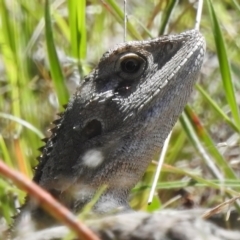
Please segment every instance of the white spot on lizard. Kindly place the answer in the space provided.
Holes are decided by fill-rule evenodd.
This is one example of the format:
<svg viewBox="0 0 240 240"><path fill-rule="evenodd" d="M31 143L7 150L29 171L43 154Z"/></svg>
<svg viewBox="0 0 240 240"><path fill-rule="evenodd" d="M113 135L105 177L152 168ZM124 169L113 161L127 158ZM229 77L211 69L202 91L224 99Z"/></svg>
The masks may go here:
<svg viewBox="0 0 240 240"><path fill-rule="evenodd" d="M94 168L98 166L102 163L104 159L103 155L101 151L94 149L90 149L92 150L89 150L84 154L82 158L83 162L87 167Z"/></svg>

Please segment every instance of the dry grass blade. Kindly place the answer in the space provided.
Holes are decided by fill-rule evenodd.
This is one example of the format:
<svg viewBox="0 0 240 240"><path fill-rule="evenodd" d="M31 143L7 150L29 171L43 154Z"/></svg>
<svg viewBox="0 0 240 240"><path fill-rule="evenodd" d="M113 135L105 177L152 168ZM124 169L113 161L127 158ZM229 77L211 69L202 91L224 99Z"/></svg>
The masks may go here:
<svg viewBox="0 0 240 240"><path fill-rule="evenodd" d="M218 205L210 210L206 211L202 216L202 218L207 219L214 215L215 214L216 214L222 211L227 207L229 207L229 205L232 205L235 201L236 203L236 200L240 199L240 196L236 196L238 197L233 197L233 198L222 203Z"/></svg>
<svg viewBox="0 0 240 240"><path fill-rule="evenodd" d="M12 180L17 186L29 193L30 196L34 197L45 210L54 217L73 230L80 239L91 240L99 240L99 238L82 223L68 210L62 205L58 202L48 193L36 184L20 173L16 171L11 169L0 159L0 174L7 178Z"/></svg>

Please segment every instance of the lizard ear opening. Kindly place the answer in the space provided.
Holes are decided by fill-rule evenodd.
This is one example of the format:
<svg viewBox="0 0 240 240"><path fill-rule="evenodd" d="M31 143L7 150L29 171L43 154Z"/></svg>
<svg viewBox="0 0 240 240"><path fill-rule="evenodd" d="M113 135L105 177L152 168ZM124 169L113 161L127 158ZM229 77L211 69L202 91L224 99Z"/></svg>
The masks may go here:
<svg viewBox="0 0 240 240"><path fill-rule="evenodd" d="M83 129L82 133L88 140L99 135L101 135L102 131L102 125L100 121L96 119L94 119L92 120L86 124L84 128Z"/></svg>

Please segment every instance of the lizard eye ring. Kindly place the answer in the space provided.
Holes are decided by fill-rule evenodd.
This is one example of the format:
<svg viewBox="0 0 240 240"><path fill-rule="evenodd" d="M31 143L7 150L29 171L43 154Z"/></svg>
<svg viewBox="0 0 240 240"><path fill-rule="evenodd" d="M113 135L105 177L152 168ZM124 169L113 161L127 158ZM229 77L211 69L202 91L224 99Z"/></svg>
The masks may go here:
<svg viewBox="0 0 240 240"><path fill-rule="evenodd" d="M133 53L126 53L128 54L121 55L117 62L117 72L119 72L120 76L128 80L133 79L137 77L142 74L146 67L146 60L142 57L137 54Z"/></svg>

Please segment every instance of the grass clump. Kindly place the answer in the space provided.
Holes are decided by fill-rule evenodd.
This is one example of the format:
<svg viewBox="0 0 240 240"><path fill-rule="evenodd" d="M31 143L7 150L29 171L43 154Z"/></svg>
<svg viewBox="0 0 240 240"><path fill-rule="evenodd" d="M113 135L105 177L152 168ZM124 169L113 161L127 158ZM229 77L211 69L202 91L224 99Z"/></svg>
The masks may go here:
<svg viewBox="0 0 240 240"><path fill-rule="evenodd" d="M49 8L44 7L43 1L11 0L1 0L0 5L0 143L0 158L10 167L16 169L30 178L34 175L32 168L37 164L36 157L40 154L36 151L42 144L40 139L47 135L49 124L55 117L57 112L62 111L62 104L66 104L70 96L85 74L89 73L104 52L123 40L123 6L113 0L99 1L49 1ZM169 203L170 208L182 206L186 203L186 194L192 198L192 206L213 207L229 198L236 196L239 191L239 140L240 124L239 109L240 43L239 6L236 1L215 1L207 0L204 6L201 24L201 31L207 40L207 53L201 75L191 102L174 128L162 173L159 180L158 189L152 205L146 205L155 165L150 165L143 179L132 192L131 203L134 209L157 210ZM196 5L186 0L174 5L175 1L151 1L143 0L140 5L137 1L128 1L128 11L127 40L139 40L157 36L166 33L178 33L194 27ZM7 222L11 223L11 216L16 214L16 199L22 204L25 194L5 178L0 178L0 212ZM170 201L179 195L176 201Z"/></svg>

